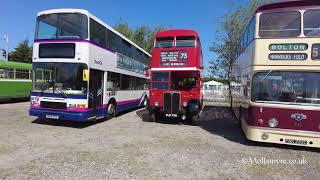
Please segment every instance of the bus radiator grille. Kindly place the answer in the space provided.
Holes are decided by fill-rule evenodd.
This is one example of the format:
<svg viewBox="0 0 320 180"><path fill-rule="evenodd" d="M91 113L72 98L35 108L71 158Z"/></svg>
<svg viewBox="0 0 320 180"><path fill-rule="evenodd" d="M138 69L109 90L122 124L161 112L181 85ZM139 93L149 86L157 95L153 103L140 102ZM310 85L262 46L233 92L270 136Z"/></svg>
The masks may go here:
<svg viewBox="0 0 320 180"><path fill-rule="evenodd" d="M169 93L164 93L164 112L167 114L178 114L180 109L180 94L175 92L167 92Z"/></svg>
<svg viewBox="0 0 320 180"><path fill-rule="evenodd" d="M59 102L55 102L41 101L40 106L41 108L45 108L60 109L65 109L67 108L67 104L65 103Z"/></svg>

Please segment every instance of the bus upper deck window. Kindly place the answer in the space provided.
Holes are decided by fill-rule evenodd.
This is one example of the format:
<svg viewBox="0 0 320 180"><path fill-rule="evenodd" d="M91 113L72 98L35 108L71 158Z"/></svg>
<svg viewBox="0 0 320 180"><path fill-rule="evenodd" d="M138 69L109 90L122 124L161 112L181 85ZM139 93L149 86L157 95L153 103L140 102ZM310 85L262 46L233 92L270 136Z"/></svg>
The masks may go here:
<svg viewBox="0 0 320 180"><path fill-rule="evenodd" d="M260 15L259 30L259 36L263 38L284 37L298 37L301 33L301 16L300 12L275 12L273 13L264 13Z"/></svg>
<svg viewBox="0 0 320 180"><path fill-rule="evenodd" d="M86 15L77 13L56 13L52 14L48 14L42 15L37 18L37 26L36 35L35 39L86 39L88 36L88 20Z"/></svg>
<svg viewBox="0 0 320 180"><path fill-rule="evenodd" d="M195 47L195 37L193 36L180 36L176 37L176 47Z"/></svg>
<svg viewBox="0 0 320 180"><path fill-rule="evenodd" d="M318 10L314 10L312 11L306 11L304 14L304 35L307 36L311 37L314 36L320 36L320 22L318 20L320 17L320 11Z"/></svg>
<svg viewBox="0 0 320 180"><path fill-rule="evenodd" d="M156 40L155 47L158 48L168 48L173 47L174 38L172 37L165 37L163 38L157 38Z"/></svg>

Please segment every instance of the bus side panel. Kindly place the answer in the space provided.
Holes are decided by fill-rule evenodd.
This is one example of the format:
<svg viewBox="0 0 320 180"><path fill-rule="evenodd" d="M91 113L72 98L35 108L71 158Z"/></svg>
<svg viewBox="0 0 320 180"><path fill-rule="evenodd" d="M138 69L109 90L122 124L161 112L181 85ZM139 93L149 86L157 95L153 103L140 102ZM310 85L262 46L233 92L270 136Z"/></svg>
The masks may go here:
<svg viewBox="0 0 320 180"><path fill-rule="evenodd" d="M17 98L28 97L30 96L31 86L31 81L29 80L21 80L23 81L15 80L1 80L0 83L0 99L9 98Z"/></svg>
<svg viewBox="0 0 320 180"><path fill-rule="evenodd" d="M89 61L89 67L100 70L105 71L114 71L114 69L116 66L116 54L110 50L107 49L102 47L97 47L99 46L95 45L90 44Z"/></svg>
<svg viewBox="0 0 320 180"><path fill-rule="evenodd" d="M136 108L142 105L144 98L147 94L146 90L132 90L128 91L122 90L124 91L117 91L115 96L117 103L117 112L125 111L131 109Z"/></svg>
<svg viewBox="0 0 320 180"><path fill-rule="evenodd" d="M233 73L232 71L233 80L231 85L233 86L232 99L233 100L232 107L235 114L238 119L241 118L248 119L249 115L250 98L252 69L252 65L254 58L254 47L255 41L252 41L237 59L233 67Z"/></svg>

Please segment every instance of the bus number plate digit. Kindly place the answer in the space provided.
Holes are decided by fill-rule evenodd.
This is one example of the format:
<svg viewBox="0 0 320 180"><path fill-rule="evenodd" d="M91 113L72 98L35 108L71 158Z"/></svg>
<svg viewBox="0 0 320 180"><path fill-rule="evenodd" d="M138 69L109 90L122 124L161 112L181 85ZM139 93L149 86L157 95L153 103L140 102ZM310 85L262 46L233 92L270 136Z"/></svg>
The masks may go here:
<svg viewBox="0 0 320 180"><path fill-rule="evenodd" d="M178 115L176 114L165 114L166 117L178 117Z"/></svg>
<svg viewBox="0 0 320 180"><path fill-rule="evenodd" d="M299 140L289 139L285 139L285 143L292 144L297 144L306 145L307 143L307 141L303 140Z"/></svg>

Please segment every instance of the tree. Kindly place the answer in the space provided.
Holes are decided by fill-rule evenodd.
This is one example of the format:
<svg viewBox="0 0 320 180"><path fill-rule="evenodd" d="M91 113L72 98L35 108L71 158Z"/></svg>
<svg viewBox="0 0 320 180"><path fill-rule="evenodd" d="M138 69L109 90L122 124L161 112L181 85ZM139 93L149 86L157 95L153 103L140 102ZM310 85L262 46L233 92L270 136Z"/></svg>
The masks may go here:
<svg viewBox="0 0 320 180"><path fill-rule="evenodd" d="M216 40L210 48L211 52L215 53L216 58L208 62L210 63L208 70L211 76L221 79L225 80L229 85L229 79L231 74L231 70L232 64L236 58L237 45L241 37L246 26L249 22L251 17L254 13L256 9L261 2L260 0L251 0L244 6L240 5L239 7L234 8L232 3L228 3L228 12L224 16L221 25L216 34Z"/></svg>
<svg viewBox="0 0 320 180"><path fill-rule="evenodd" d="M213 80L215 78L209 77L204 77L202 78L204 82L208 82Z"/></svg>
<svg viewBox="0 0 320 180"><path fill-rule="evenodd" d="M128 23L124 22L120 22L114 26L115 31L116 30L132 41L145 50L150 53L152 48L154 39L157 32L167 29L163 26L159 26L152 28L148 26L145 25L134 28L129 27Z"/></svg>
<svg viewBox="0 0 320 180"><path fill-rule="evenodd" d="M32 47L29 46L29 42L28 39L25 39L16 47L14 51L10 53L9 60L9 61L22 62L27 63L31 63L32 61Z"/></svg>

